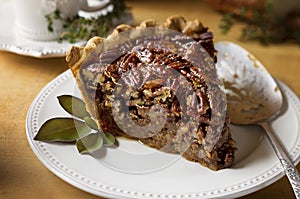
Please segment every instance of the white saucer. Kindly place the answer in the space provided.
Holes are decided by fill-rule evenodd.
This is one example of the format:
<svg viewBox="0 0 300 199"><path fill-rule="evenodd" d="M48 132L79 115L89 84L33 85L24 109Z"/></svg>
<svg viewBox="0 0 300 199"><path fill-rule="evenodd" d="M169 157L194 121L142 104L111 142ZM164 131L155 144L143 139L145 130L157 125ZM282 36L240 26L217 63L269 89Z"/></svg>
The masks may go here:
<svg viewBox="0 0 300 199"><path fill-rule="evenodd" d="M66 52L72 45L80 46L84 45L87 41L80 41L72 44L66 41L62 43L58 43L57 41L35 41L26 39L22 37L15 32L15 27L14 25L15 21L13 5L13 2L8 0L0 0L0 50L7 51L22 55L40 58L59 57L64 57ZM122 22L132 22L132 16L127 16L126 14L125 19L121 19Z"/></svg>

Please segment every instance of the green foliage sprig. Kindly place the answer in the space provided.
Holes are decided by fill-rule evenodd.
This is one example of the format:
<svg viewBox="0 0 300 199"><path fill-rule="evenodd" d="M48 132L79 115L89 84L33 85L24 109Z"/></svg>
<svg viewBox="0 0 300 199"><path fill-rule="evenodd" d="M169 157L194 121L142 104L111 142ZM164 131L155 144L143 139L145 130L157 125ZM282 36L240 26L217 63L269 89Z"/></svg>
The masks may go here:
<svg viewBox="0 0 300 199"><path fill-rule="evenodd" d="M53 13L49 15L45 16L47 20L48 24L48 30L53 33L53 20L64 20L64 26L65 32L62 33L58 40L59 43L65 40L69 41L70 43L74 43L78 40L87 40L94 36L100 36L105 37L110 29L114 25L114 20L119 19L123 13L127 8L123 0L111 0L109 4L113 5L113 10L106 15L95 17L88 19L81 17L77 15L71 19L62 19L60 12L57 10Z"/></svg>
<svg viewBox="0 0 300 199"><path fill-rule="evenodd" d="M281 43L290 40L294 41L300 45L300 34L298 30L295 30L288 26L284 18L275 17L271 14L272 10L272 4L270 0L266 2L264 11L260 11L244 7L241 7L238 13L240 14L225 13L221 19L219 25L220 30L223 34L227 34L230 30L236 21L244 22L245 24L240 35L241 40L257 40L261 43L266 45L272 43ZM252 17L247 17L246 12L251 13Z"/></svg>
<svg viewBox="0 0 300 199"><path fill-rule="evenodd" d="M73 118L67 118L63 117L55 118L50 119L43 123L34 139L34 140L48 142L76 142L76 146L79 153L90 153L101 148L103 146L110 146L114 144L116 140L114 136L110 133L101 131L95 121L91 117L89 113L87 112L85 103L80 99L70 95L63 95L58 97L59 104L61 105L64 110L73 116Z"/></svg>

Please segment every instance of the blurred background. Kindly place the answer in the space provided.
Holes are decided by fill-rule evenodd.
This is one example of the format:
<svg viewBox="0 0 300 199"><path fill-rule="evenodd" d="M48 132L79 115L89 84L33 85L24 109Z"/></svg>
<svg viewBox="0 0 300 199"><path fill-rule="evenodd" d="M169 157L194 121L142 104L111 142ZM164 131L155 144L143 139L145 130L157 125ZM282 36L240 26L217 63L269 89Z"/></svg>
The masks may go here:
<svg viewBox="0 0 300 199"><path fill-rule="evenodd" d="M65 182L49 171L38 159L32 151L27 141L25 126L27 112L33 100L44 86L64 71L68 70L64 52L72 45L79 45L79 43L69 43L65 40L62 44L55 41L50 42L30 41L17 38L14 29L14 12L10 2L16 0L0 0L0 115L0 198L7 199L36 199L40 198L55 199L97 199L101 198L83 191ZM190 0L124 0L128 12L132 14L132 23L137 24L147 19L153 19L163 23L167 17L174 15L182 15L188 20L198 19L213 32L215 42L222 41L231 41L237 43L251 52L262 62L270 73L277 79L283 82L293 90L299 98L300 94L299 68L300 58L300 50L299 46L300 36L300 22L299 18L300 0ZM294 198L291 188L285 176L271 185L259 191L243 197L243 199L257 199L272 198L276 199L287 198ZM64 38L71 38L66 33ZM47 54L37 54L41 51ZM56 0L50 0L49 2L56 2ZM82 20L79 25L86 22ZM115 3L123 3L117 0ZM71 32L77 31L72 28ZM81 33L86 36L85 32Z"/></svg>

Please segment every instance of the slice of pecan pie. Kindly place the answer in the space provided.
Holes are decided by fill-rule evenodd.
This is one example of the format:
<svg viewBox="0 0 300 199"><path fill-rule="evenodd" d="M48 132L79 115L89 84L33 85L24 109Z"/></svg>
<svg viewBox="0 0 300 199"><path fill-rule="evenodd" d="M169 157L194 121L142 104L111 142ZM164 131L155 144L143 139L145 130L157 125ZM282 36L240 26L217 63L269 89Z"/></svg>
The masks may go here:
<svg viewBox="0 0 300 199"><path fill-rule="evenodd" d="M153 20L144 21L138 26L120 25L107 38L95 37L89 40L85 47L73 47L68 51L66 59L87 105L88 110L103 131L109 132L116 136L120 136L139 140L145 144L165 152L181 154L184 158L196 162L213 170L223 169L231 166L234 158L235 144L228 127L229 121L226 111L225 95L222 90L222 86L216 75L214 64L216 60L216 51L214 47L212 33L207 31L198 20L188 21L181 17L169 17L164 24L159 24Z"/></svg>

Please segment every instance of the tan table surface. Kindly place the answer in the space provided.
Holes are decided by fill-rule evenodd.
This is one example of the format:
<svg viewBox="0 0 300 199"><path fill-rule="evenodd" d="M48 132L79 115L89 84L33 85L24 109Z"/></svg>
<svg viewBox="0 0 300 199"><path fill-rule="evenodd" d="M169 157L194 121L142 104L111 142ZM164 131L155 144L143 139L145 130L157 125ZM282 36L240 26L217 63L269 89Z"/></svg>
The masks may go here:
<svg viewBox="0 0 300 199"><path fill-rule="evenodd" d="M33 199L38 198L56 199L60 198L67 199L90 199L99 197L89 194L74 187L57 177L42 165L30 148L26 139L25 122L27 111L32 101L37 94L48 82L67 69L64 58L38 59L14 54L7 52L0 52L0 166L0 198L10 199L27 198ZM222 35L218 28L218 24L220 15L200 1L162 1L128 1L128 5L132 7L132 10L136 23L148 18L154 18L160 21L171 15L177 14L182 15L189 19L200 18L214 33L215 37L215 41L226 40L232 41L238 43L252 52L262 61L273 76L287 84L299 97L300 95L300 83L299 79L300 69L299 65L300 61L300 47L294 44L286 44L263 46L255 42L251 42L243 43L238 40L238 33L240 26L235 27L233 31L227 35ZM248 199L253 198L293 198L292 191L285 177L275 183L253 194L243 197Z"/></svg>

